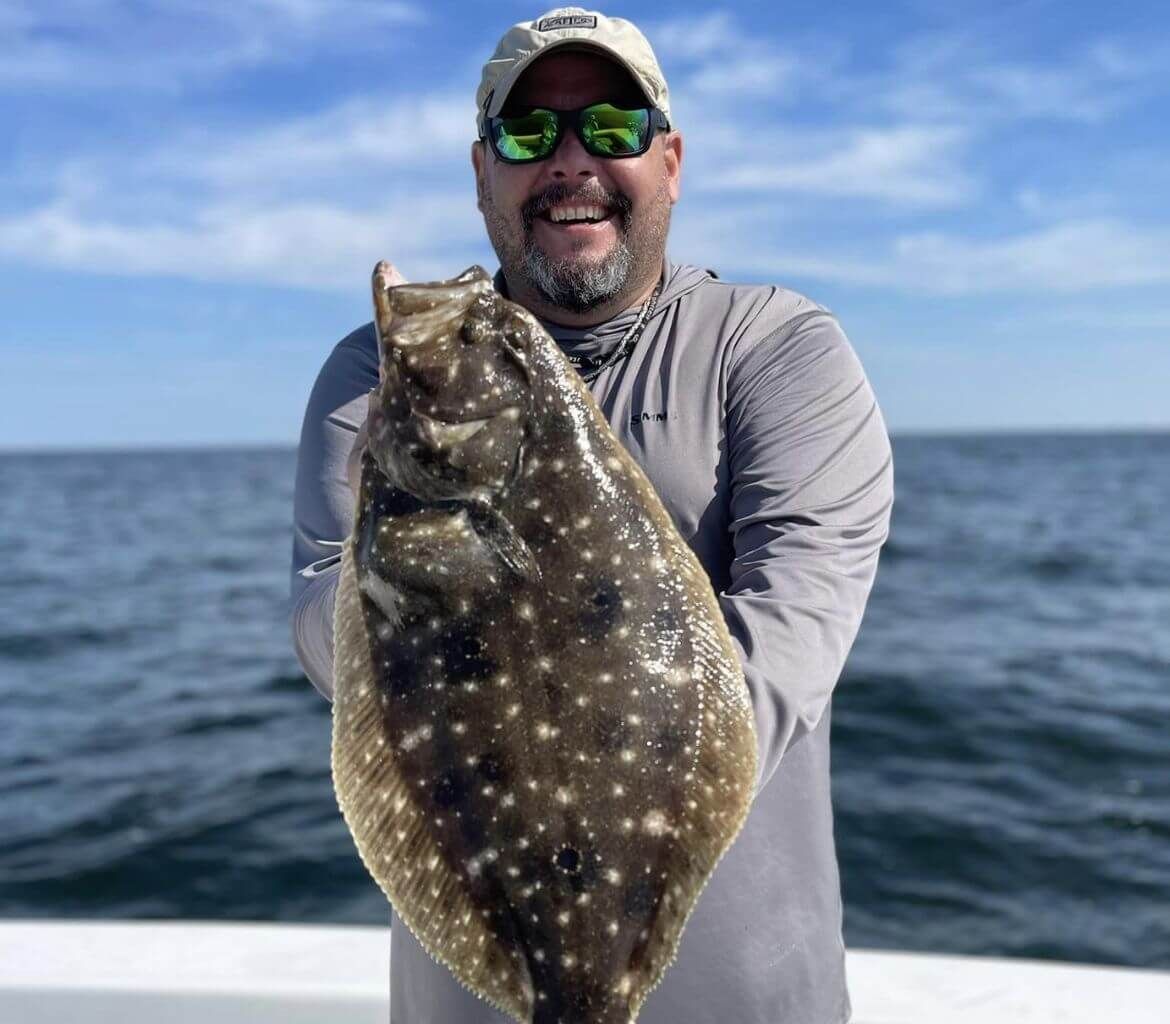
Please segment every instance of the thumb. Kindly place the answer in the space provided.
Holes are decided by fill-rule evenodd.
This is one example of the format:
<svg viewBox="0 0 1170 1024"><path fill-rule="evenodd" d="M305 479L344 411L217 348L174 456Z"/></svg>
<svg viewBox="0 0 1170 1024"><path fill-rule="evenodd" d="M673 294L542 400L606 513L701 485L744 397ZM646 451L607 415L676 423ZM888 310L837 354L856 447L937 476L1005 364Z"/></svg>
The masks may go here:
<svg viewBox="0 0 1170 1024"><path fill-rule="evenodd" d="M347 459L346 470L348 483L354 495L358 496L360 492L361 468L361 457L367 445L369 436L369 414L367 413L355 436L354 441ZM367 396L367 401L371 401L375 389L372 389Z"/></svg>

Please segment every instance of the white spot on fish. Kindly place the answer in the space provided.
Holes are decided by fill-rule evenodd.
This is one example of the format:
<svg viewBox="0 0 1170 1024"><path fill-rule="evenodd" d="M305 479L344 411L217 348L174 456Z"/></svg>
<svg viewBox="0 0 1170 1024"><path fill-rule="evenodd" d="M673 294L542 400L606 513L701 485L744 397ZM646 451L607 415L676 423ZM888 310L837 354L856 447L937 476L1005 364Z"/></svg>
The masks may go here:
<svg viewBox="0 0 1170 1024"><path fill-rule="evenodd" d="M660 836L666 833L669 829L668 821L665 814L660 809L652 809L643 817L642 824L643 830L648 834L654 836Z"/></svg>
<svg viewBox="0 0 1170 1024"><path fill-rule="evenodd" d="M408 752L416 748L420 743L431 739L433 734L433 728L429 723L421 726L405 734L400 744L401 749Z"/></svg>
<svg viewBox="0 0 1170 1024"><path fill-rule="evenodd" d="M401 624L401 616L399 610L399 605L402 599L402 593L375 573L370 572L362 575L359 581L359 587L377 607L387 621L387 625L392 629Z"/></svg>

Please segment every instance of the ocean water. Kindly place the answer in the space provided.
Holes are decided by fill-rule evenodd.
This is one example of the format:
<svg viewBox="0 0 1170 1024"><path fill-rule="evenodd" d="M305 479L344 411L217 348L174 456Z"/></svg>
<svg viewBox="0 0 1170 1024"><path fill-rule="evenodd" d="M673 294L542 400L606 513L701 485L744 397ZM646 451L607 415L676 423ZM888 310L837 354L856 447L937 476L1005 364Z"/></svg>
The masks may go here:
<svg viewBox="0 0 1170 1024"><path fill-rule="evenodd" d="M836 830L846 905L846 941L853 946L1021 956L1170 967L1170 515L1170 434L895 438L897 500L892 529L864 623L833 700L833 759ZM0 455L0 917L181 918L387 923L386 901L363 870L334 800L329 774L330 712L291 654L286 619L294 451L267 450Z"/></svg>

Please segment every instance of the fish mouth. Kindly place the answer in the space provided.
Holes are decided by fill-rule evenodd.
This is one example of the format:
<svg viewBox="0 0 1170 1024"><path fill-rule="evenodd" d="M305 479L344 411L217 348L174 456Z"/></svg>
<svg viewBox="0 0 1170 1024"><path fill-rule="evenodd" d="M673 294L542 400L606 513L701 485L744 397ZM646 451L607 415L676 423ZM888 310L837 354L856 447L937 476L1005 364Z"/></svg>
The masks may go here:
<svg viewBox="0 0 1170 1024"><path fill-rule="evenodd" d="M491 411L485 416L462 420L441 418L425 414L417 410L411 410L411 416L417 426L423 441L436 448L444 448L465 442L498 417L516 419L519 415L519 407L509 406L498 410Z"/></svg>

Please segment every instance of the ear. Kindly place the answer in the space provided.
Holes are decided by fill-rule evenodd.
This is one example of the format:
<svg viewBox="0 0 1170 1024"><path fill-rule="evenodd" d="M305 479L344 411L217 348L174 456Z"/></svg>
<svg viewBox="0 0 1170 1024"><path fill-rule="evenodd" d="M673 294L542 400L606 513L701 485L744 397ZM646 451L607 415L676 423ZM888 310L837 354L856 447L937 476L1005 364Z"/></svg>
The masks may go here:
<svg viewBox="0 0 1170 1024"><path fill-rule="evenodd" d="M663 155L665 172L668 183L671 205L675 204L678 200L680 194L681 178L681 168L683 153L683 141L681 133L677 131L672 131L663 136Z"/></svg>
<svg viewBox="0 0 1170 1024"><path fill-rule="evenodd" d="M483 176L485 172L485 146L482 140L477 139L472 141L470 155L476 181L477 207L482 213L483 209Z"/></svg>

